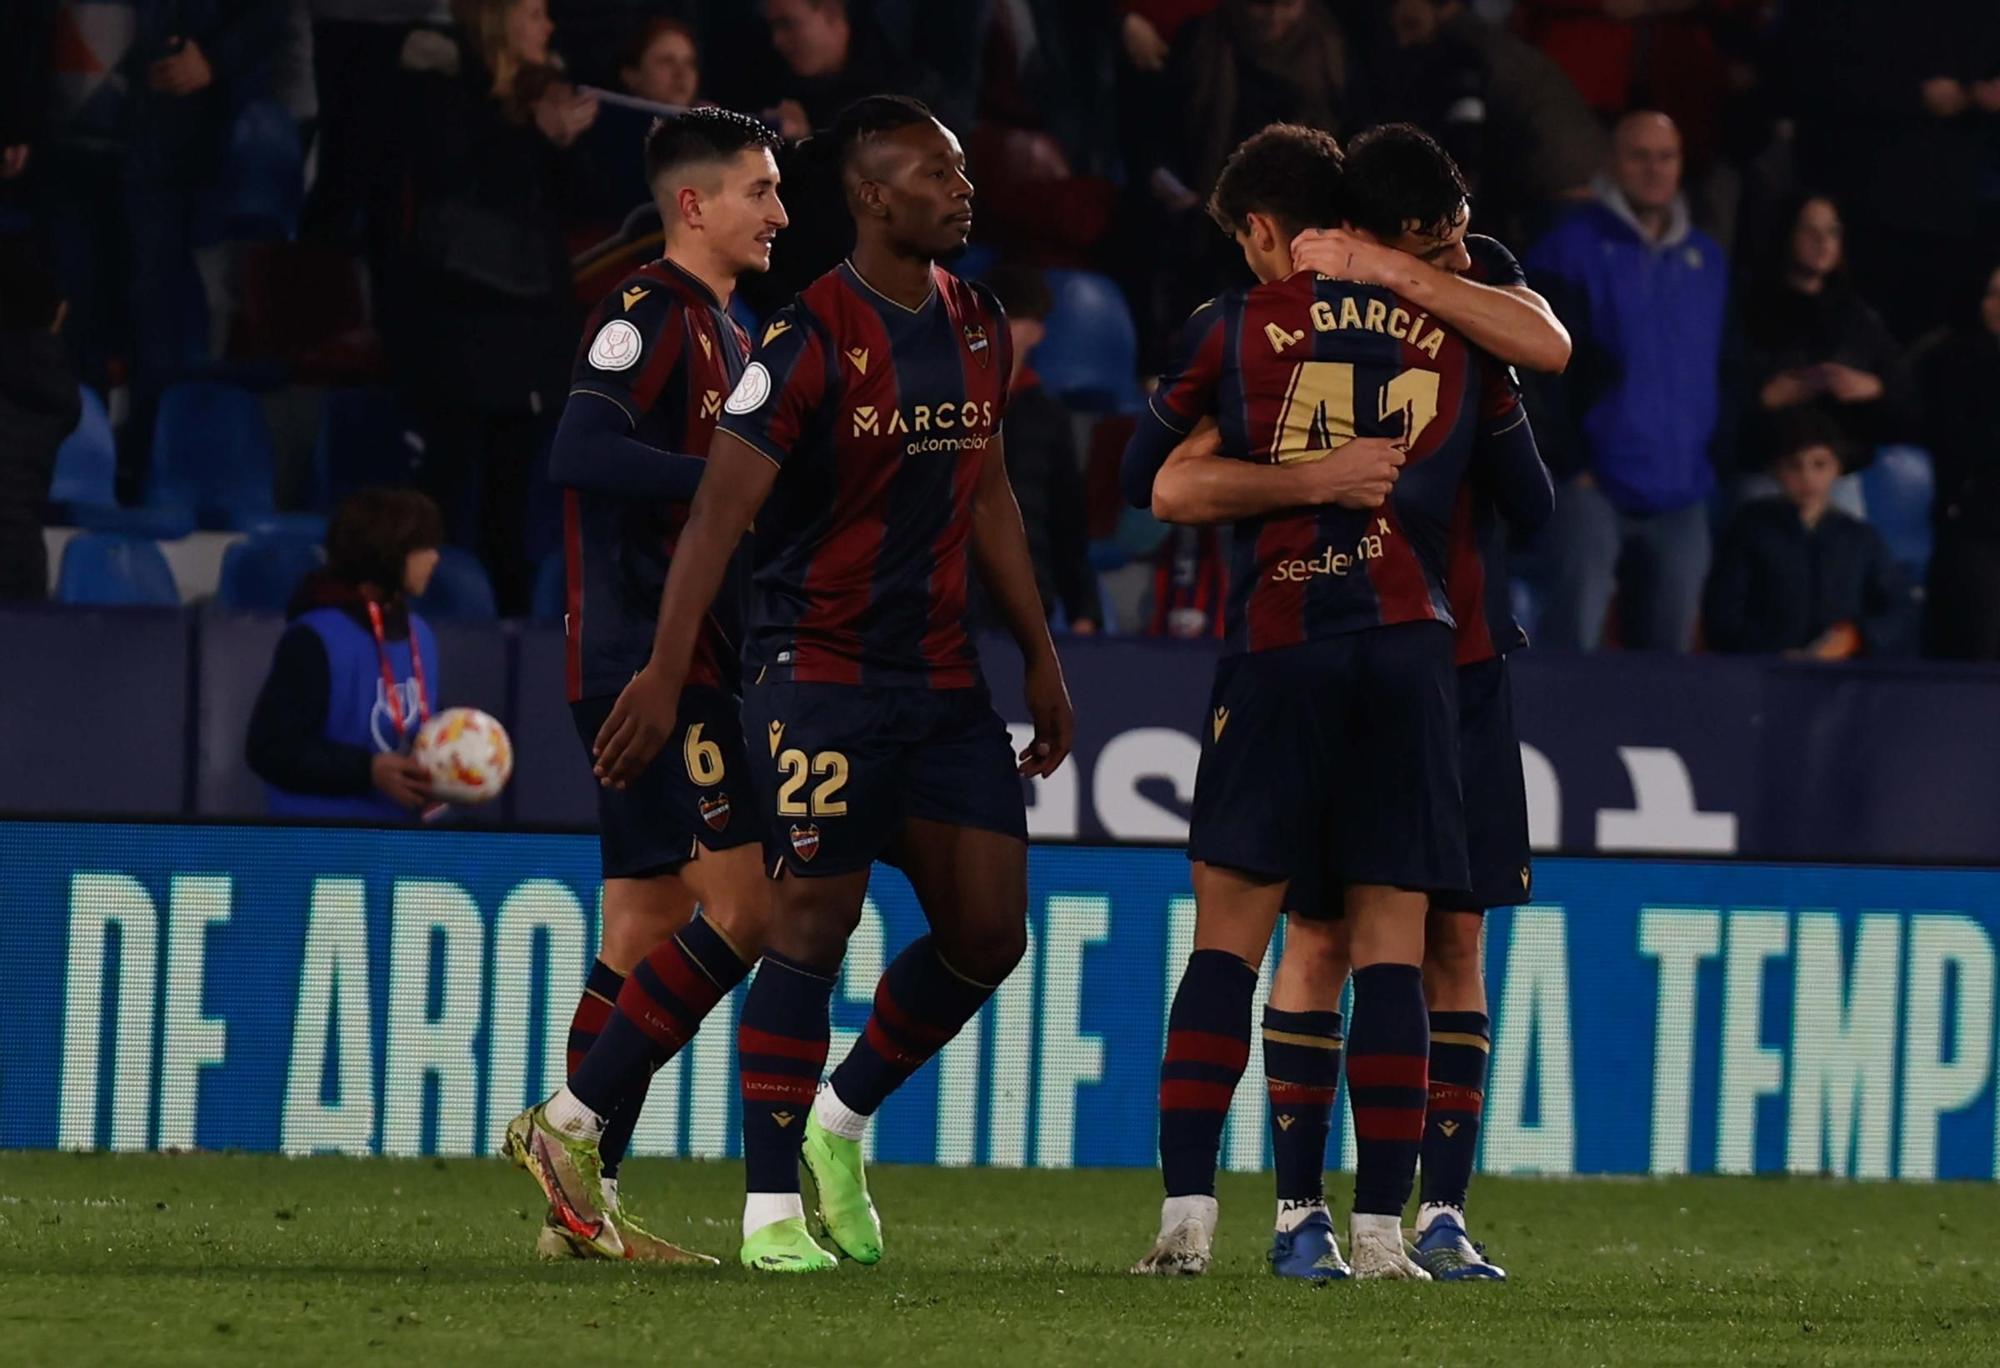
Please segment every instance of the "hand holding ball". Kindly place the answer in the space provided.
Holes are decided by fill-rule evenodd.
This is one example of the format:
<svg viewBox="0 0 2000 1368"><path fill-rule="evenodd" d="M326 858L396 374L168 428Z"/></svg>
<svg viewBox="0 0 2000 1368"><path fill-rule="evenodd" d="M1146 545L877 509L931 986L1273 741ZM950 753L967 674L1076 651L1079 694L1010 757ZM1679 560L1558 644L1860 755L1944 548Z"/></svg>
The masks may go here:
<svg viewBox="0 0 2000 1368"><path fill-rule="evenodd" d="M511 775L513 762L511 740L498 720L476 708L454 707L432 716L419 730L411 755L430 774L433 796L448 802L470 804L484 803L500 795Z"/></svg>

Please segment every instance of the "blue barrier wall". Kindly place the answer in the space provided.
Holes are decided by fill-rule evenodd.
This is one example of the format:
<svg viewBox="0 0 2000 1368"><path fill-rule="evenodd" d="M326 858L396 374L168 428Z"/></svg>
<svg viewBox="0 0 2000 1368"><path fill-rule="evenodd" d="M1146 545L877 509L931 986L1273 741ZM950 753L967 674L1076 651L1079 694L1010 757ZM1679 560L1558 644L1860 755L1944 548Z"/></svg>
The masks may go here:
<svg viewBox="0 0 2000 1368"><path fill-rule="evenodd" d="M407 1154L492 1154L505 1119L559 1082L567 1017L595 940L595 847L587 837L285 828L0 822L0 1146L138 1149L185 1147ZM1489 1171L1621 1173L1822 1171L1863 1176L1994 1178L1996 1170L1994 989L2000 872L1552 859L1538 868L1536 905L1493 915L1488 944L1496 1033L1481 1164ZM1174 851L1036 847L1031 859L1031 954L973 1026L884 1109L870 1141L883 1160L1005 1166L1151 1165L1156 1070L1168 997L1192 932L1186 861ZM737 1151L731 1002L658 1082L637 1142L640 1153L722 1156ZM922 925L906 884L880 874L836 1000L836 1058L860 1027L880 968ZM1264 1095L1256 1054L1230 1120L1224 1160L1237 1169L1264 1165ZM1332 1163L1353 1153L1342 1133Z"/></svg>
<svg viewBox="0 0 2000 1368"><path fill-rule="evenodd" d="M1534 841L1543 850L2000 863L2000 671L1989 668L1905 665L1811 665L1768 660L1631 655L1563 656L1527 651L1512 662ZM263 791L242 763L243 731L280 625L275 620L190 612L28 610L1 613L9 704L0 723L0 814L260 815ZM1079 720L1075 760L1029 790L1031 832L1041 838L1125 842L1182 842L1214 657L1212 643L1072 639L1061 646ZM516 782L482 822L593 826L594 793L564 700L561 633L547 627L450 625L439 628L444 701L483 706L506 722L516 741ZM997 704L1012 722L1026 723L1012 645L989 638L983 651Z"/></svg>

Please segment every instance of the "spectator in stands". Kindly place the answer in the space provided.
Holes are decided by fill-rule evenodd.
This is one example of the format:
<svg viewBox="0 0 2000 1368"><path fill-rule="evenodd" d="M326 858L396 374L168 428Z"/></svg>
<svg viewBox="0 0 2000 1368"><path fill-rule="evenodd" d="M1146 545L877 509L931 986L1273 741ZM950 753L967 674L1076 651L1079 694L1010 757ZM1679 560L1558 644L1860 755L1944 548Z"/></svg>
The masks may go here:
<svg viewBox="0 0 2000 1368"><path fill-rule="evenodd" d="M1704 166L1717 147L1728 86L1727 62L1715 39L1719 21L1758 8L1765 0L1516 0L1514 17L1527 38L1567 73L1589 106L1604 116L1615 116L1637 106L1662 110L1683 130L1695 165Z"/></svg>
<svg viewBox="0 0 2000 1368"><path fill-rule="evenodd" d="M1605 158L1604 130L1565 72L1537 49L1481 17L1463 0L1390 0L1389 25L1396 47L1375 68L1370 122L1414 121L1444 143L1473 181L1482 223L1505 238L1545 226L1547 210L1558 200L1582 198Z"/></svg>
<svg viewBox="0 0 2000 1368"><path fill-rule="evenodd" d="M1824 415L1807 410L1789 415L1779 434L1773 471L1782 494L1750 501L1739 508L1725 530L1706 591L1704 619L1708 643L1718 651L1831 660L1900 654L1910 649L1915 621L1914 603L1906 577L1875 528L1831 506L1832 488L1841 471L1839 427Z"/></svg>
<svg viewBox="0 0 2000 1368"><path fill-rule="evenodd" d="M1534 245L1525 261L1530 280L1549 300L1575 337L1574 361L1562 376L1544 378L1545 392L1536 410L1544 455L1562 483L1546 538L1554 578L1542 632L1550 646L1596 649L1615 588L1623 597L1626 646L1679 651L1691 649L1710 555L1707 497L1715 481L1714 446L1726 406L1722 388L1729 270L1718 245L1692 226L1680 188L1681 144L1673 122L1657 112L1627 115L1615 129L1611 169L1596 183L1596 202L1576 210Z"/></svg>
<svg viewBox="0 0 2000 1368"><path fill-rule="evenodd" d="M1927 642L1931 654L1957 659L2000 660L2000 262L1985 277L1975 317L1926 343L1917 361L1925 443L1933 455L1936 483L1936 539L1929 573Z"/></svg>
<svg viewBox="0 0 2000 1368"><path fill-rule="evenodd" d="M65 290L79 315L88 377L102 384L115 354L125 357L131 398L121 453L120 483L128 498L140 494L159 393L190 366L210 359L202 300L204 292L219 303L225 293L219 253L196 254L216 227L215 207L236 114L246 102L269 94L272 63L286 32L283 0L141 0L128 5L66 3L59 14L51 58L58 112L38 168L49 175L51 237L58 249Z"/></svg>
<svg viewBox="0 0 2000 1368"><path fill-rule="evenodd" d="M636 97L668 106L689 107L696 105L700 90L701 64L695 33L687 24L671 18L653 17L637 31L620 67L620 80L627 91Z"/></svg>
<svg viewBox="0 0 2000 1368"><path fill-rule="evenodd" d="M569 178L566 223L575 235L589 237L590 280L597 281L600 266L615 278L661 253L662 233L645 175L642 149L656 112L602 104L595 122L577 143L578 173ZM694 31L679 20L654 16L636 30L619 63L619 81L627 93L658 105L683 108L699 103L701 67ZM592 292L579 285L580 298L598 299L609 284ZM598 258L607 250L615 255L617 264Z"/></svg>
<svg viewBox="0 0 2000 1368"><path fill-rule="evenodd" d="M1796 115L1798 165L1806 182L1836 195L1848 218L1849 252L1858 286L1900 338L1910 342L1947 320L1962 278L1983 264L1973 235L1977 220L1977 165L1982 140L2000 100L2000 8L1988 0L1817 0L1787 6L1781 64L1792 84L1789 101Z"/></svg>
<svg viewBox="0 0 2000 1368"><path fill-rule="evenodd" d="M1226 156L1246 137L1273 122L1301 123L1337 134L1347 131L1355 54L1340 23L1323 0L1223 0L1215 12L1182 28L1169 60L1167 79L1179 96L1178 116L1169 136L1167 169L1181 182L1172 207L1195 208L1213 185Z"/></svg>
<svg viewBox="0 0 2000 1368"><path fill-rule="evenodd" d="M1273 122L1297 122L1341 135L1350 128L1359 52L1325 0L1223 0L1213 12L1180 27L1167 63L1156 164L1131 168L1151 193L1143 225L1121 247L1121 274L1142 297L1137 311L1144 339L1156 341L1200 303L1242 275L1240 255L1214 228L1201 207L1227 156L1244 138ZM1169 221L1156 223L1163 207Z"/></svg>
<svg viewBox="0 0 2000 1368"><path fill-rule="evenodd" d="M1904 397L1900 349L1879 314L1853 290L1843 248L1844 230L1838 208L1828 196L1810 193L1799 196L1784 217L1783 239L1770 251L1744 310L1750 400L1748 425L1741 445L1746 454L1771 451L1777 422L1801 409L1815 409L1830 417L1838 426L1841 449L1854 468L1869 463L1875 446L1892 436L1895 411Z"/></svg>
<svg viewBox="0 0 2000 1368"><path fill-rule="evenodd" d="M438 657L434 633L408 602L422 594L438 562L443 523L435 503L416 491L375 488L355 493L338 508L328 529L327 565L301 582L250 720L246 745L248 765L267 785L267 810L274 816L402 821L429 801L428 775L407 753L418 729L437 705Z"/></svg>
<svg viewBox="0 0 2000 1368"><path fill-rule="evenodd" d="M934 74L916 60L899 57L873 26L856 18L846 0L762 0L771 42L787 72L764 116L793 141L829 124L842 108L865 95L888 92L912 95L936 106L945 93Z"/></svg>
<svg viewBox="0 0 2000 1368"><path fill-rule="evenodd" d="M392 180L384 173L393 163L392 149L401 124L396 103L381 96L396 83L400 52L412 26L442 26L450 22L449 0L309 0L313 70L318 99L317 168L302 218L302 234L350 245L363 244L371 218L386 211Z"/></svg>
<svg viewBox="0 0 2000 1368"><path fill-rule="evenodd" d="M455 0L459 26L449 35L419 29L405 44L402 133L412 230L399 255L379 312L404 404L424 442L418 478L442 509L453 540L475 544L492 578L501 613L519 616L528 606L532 578L524 543L530 473L561 400L579 325L568 287L568 255L559 220L569 149L597 117L597 100L564 81L549 45L552 30L543 0Z"/></svg>
<svg viewBox="0 0 2000 1368"><path fill-rule="evenodd" d="M1103 616L1095 573L1089 559L1083 484L1069 411L1044 389L1030 362L1030 353L1044 339L1051 300L1046 281L1035 268L1004 264L991 271L986 279L1005 309L1011 335L1014 367L1007 413L1005 453L1008 470L1028 534L1029 547L1045 612L1052 615L1060 605L1071 633L1092 634L1099 630ZM978 617L983 626L1003 626L981 586Z"/></svg>
<svg viewBox="0 0 2000 1368"><path fill-rule="evenodd" d="M42 534L42 518L59 445L78 422L80 407L76 375L61 333L67 307L50 274L28 237L0 236L0 601L47 598L47 553Z"/></svg>

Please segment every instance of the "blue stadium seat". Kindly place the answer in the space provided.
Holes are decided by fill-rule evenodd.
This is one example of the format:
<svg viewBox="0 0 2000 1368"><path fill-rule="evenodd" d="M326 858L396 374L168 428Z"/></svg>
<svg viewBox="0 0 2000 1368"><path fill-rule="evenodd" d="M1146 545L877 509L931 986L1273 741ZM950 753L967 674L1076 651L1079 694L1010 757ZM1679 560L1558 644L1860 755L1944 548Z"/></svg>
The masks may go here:
<svg viewBox="0 0 2000 1368"><path fill-rule="evenodd" d="M82 408L79 424L58 449L49 500L62 505L115 505L116 443L104 403L88 385L80 389Z"/></svg>
<svg viewBox="0 0 2000 1368"><path fill-rule="evenodd" d="M229 545L223 555L215 601L219 607L241 612L283 613L302 578L321 564L321 550L313 541L280 534L255 535Z"/></svg>
<svg viewBox="0 0 2000 1368"><path fill-rule="evenodd" d="M1860 473L1868 521L1878 529L1893 555L1921 583L1925 576L1932 550L1932 521L1935 481L1930 453L1911 445L1893 445L1880 448L1873 463Z"/></svg>
<svg viewBox="0 0 2000 1368"><path fill-rule="evenodd" d="M373 485L398 485L412 482L414 450L408 438L409 430L393 394L384 388L348 388L329 391L323 408L313 457L315 483L322 508L330 510L354 490Z"/></svg>
<svg viewBox="0 0 2000 1368"><path fill-rule="evenodd" d="M158 544L150 540L107 533L81 533L66 543L60 564L55 599L64 604L102 606L178 606L181 600L171 570Z"/></svg>
<svg viewBox="0 0 2000 1368"><path fill-rule="evenodd" d="M727 309L729 316L737 322L754 341L758 335L760 321L756 313L739 292L732 294Z"/></svg>
<svg viewBox="0 0 2000 1368"><path fill-rule="evenodd" d="M239 529L254 537L277 537L310 543L324 543L330 521L324 514L299 512L277 512L243 519Z"/></svg>
<svg viewBox="0 0 2000 1368"><path fill-rule="evenodd" d="M540 563L533 591L531 619L538 624L562 625L566 610L566 583L563 558L559 553L544 558Z"/></svg>
<svg viewBox="0 0 2000 1368"><path fill-rule="evenodd" d="M482 564L472 552L462 547L447 545L441 549L441 559L425 595L415 601L417 611L431 621L483 622L496 620L498 616L496 600L489 578Z"/></svg>
<svg viewBox="0 0 2000 1368"><path fill-rule="evenodd" d="M234 529L273 512L274 456L260 401L246 389L207 381L191 381L171 386L162 397L155 427L148 504L191 506L202 525Z"/></svg>
<svg viewBox="0 0 2000 1368"><path fill-rule="evenodd" d="M1137 358L1136 329L1127 304L1119 288L1106 277L1088 272L1056 269L1045 273L1053 304L1045 339L1033 353L1033 364L1050 392L1075 408L1092 411L1133 411L1139 406L1141 396L1136 380Z"/></svg>
<svg viewBox="0 0 2000 1368"><path fill-rule="evenodd" d="M125 507L108 505L73 505L64 510L70 523L87 531L102 532L158 541L172 541L188 536L196 530L196 520L192 509L183 506Z"/></svg>

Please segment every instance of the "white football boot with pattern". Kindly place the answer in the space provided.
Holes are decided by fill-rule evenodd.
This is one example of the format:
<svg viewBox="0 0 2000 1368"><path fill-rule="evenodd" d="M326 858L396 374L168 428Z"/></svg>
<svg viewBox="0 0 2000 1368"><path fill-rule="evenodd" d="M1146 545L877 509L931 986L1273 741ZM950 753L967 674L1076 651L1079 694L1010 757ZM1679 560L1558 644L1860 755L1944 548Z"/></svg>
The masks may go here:
<svg viewBox="0 0 2000 1368"><path fill-rule="evenodd" d="M1129 1272L1137 1275L1158 1276L1198 1276L1205 1273L1210 1263L1214 1229L1219 1213L1214 1197L1180 1197L1167 1199L1163 1204L1160 1234L1154 1246Z"/></svg>
<svg viewBox="0 0 2000 1368"><path fill-rule="evenodd" d="M1410 1258L1405 1246L1399 1216L1362 1214L1357 1212L1352 1215L1350 1229L1350 1259L1353 1279L1431 1281L1430 1274Z"/></svg>

